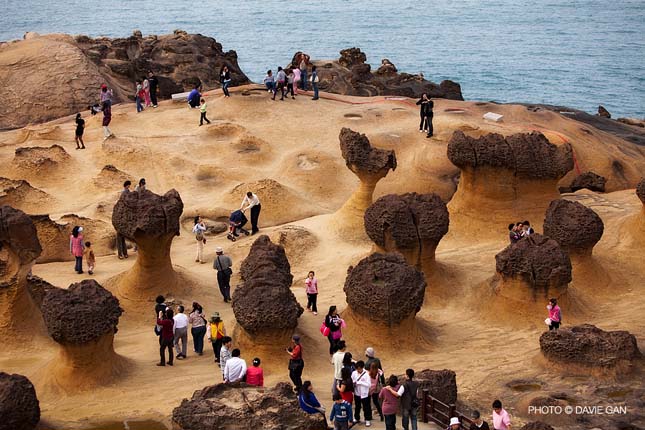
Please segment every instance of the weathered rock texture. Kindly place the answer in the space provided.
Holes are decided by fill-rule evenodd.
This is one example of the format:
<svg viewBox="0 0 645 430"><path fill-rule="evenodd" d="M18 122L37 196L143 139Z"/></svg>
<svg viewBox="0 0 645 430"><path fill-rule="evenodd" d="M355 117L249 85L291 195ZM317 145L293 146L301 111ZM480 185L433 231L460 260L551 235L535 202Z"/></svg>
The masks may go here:
<svg viewBox="0 0 645 430"><path fill-rule="evenodd" d="M24 40L0 44L0 99L4 100L0 108L0 129L18 128L37 121L46 121L85 110L97 100L100 85L105 82L114 89L116 103L132 99L134 92L134 81L143 78L148 70L154 70L159 81L161 98L169 98L172 93L187 91L196 83L201 82L205 89L219 87L219 73L221 65L228 64L234 85L247 83L248 79L239 68L235 51L224 52L221 45L215 39L197 34L193 35L177 29L173 34L143 37L139 31L127 38L101 38L93 39L86 36L49 35L41 36L34 34ZM25 103L24 88L31 88L29 98L39 103Z"/></svg>
<svg viewBox="0 0 645 430"><path fill-rule="evenodd" d="M50 195L43 191L32 186L25 180L16 180L0 177L0 205L6 205L14 207L21 210L29 212L38 211L42 205L51 204L54 200Z"/></svg>
<svg viewBox="0 0 645 430"><path fill-rule="evenodd" d="M461 169L461 173L458 188L449 205L452 220L458 222L461 227L470 233L502 235L509 222L519 220L542 220L544 212L551 201L559 197L557 186L558 181L573 168L572 147L569 143L557 146L549 142L545 136L538 132L514 134L506 137L499 134L489 134L476 138L470 137L458 130L453 135L448 145L447 154L451 162Z"/></svg>
<svg viewBox="0 0 645 430"><path fill-rule="evenodd" d="M396 156L394 150L385 150L372 147L367 137L348 128L342 128L339 136L341 153L347 166L360 180L359 188L353 194L337 212L334 217L339 232L350 238L356 236L356 232L361 231L365 211L372 203L373 193L378 181L387 175L390 170L395 170L397 166Z"/></svg>
<svg viewBox="0 0 645 430"><path fill-rule="evenodd" d="M53 145L49 147L20 147L15 150L15 155L12 163L14 167L24 174L33 175L51 174L56 170L60 168L64 168L66 163L71 159L69 155L61 145Z"/></svg>
<svg viewBox="0 0 645 430"><path fill-rule="evenodd" d="M243 283L237 286L233 294L233 312L238 323L251 337L256 338L261 342L276 336L288 340L298 323L298 318L304 311L290 289L293 278L290 272L290 266L283 247L272 243L267 235L262 235L253 244L248 255L241 265L240 272Z"/></svg>
<svg viewBox="0 0 645 430"><path fill-rule="evenodd" d="M191 399L184 399L181 404L173 410L172 419L174 429L181 430L201 430L218 429L225 430L252 429L275 430L326 430L325 421L321 414L309 414L300 409L297 398L289 384L280 381L274 388L268 389L250 386L243 383L227 384L221 384L207 387L194 393Z"/></svg>
<svg viewBox="0 0 645 430"><path fill-rule="evenodd" d="M544 332L540 337L540 347L543 355L552 362L564 365L578 365L590 368L619 368L626 369L636 360L640 360L642 356L639 350L635 336L626 331L617 331L607 332L589 324L584 324L579 326Z"/></svg>
<svg viewBox="0 0 645 430"><path fill-rule="evenodd" d="M568 187L560 187L559 189L560 193L570 193L575 192L581 189L587 189L592 191L601 192L605 192L605 186L607 179L593 172L585 172L574 178L574 179Z"/></svg>
<svg viewBox="0 0 645 430"><path fill-rule="evenodd" d="M395 253L380 254L375 253L363 259L355 266L349 266L344 287L347 302L352 311L370 320L390 326L396 326L405 320L412 319L420 309L423 303L426 283L422 272L407 263L401 254Z"/></svg>
<svg viewBox="0 0 645 430"><path fill-rule="evenodd" d="M554 428L548 424L545 423L540 421L533 421L535 422L530 422L521 427L520 430L554 430Z"/></svg>
<svg viewBox="0 0 645 430"><path fill-rule="evenodd" d="M495 256L497 276L501 279L496 289L498 294L506 297L523 301L529 300L534 301L547 299L553 297L558 297L566 291L568 284L572 279L571 273L572 268L569 256L556 241L540 234L535 233L509 246Z"/></svg>
<svg viewBox="0 0 645 430"><path fill-rule="evenodd" d="M366 63L367 59L366 55L358 48L351 48L340 51L340 58L335 61L314 61L320 80L319 86L321 90L338 94L360 96L392 96L419 97L426 92L430 97L463 100L460 85L450 80L444 80L439 85L424 79L422 74L413 75L406 73L399 73L396 67L387 59L383 59L380 66L375 72L371 72L371 66ZM297 52L290 66L296 66L298 56Z"/></svg>
<svg viewBox="0 0 645 430"><path fill-rule="evenodd" d="M101 170L97 176L93 179L93 183L96 187L109 190L120 189L125 181L129 180L135 184L135 178L112 165L105 165Z"/></svg>
<svg viewBox="0 0 645 430"><path fill-rule="evenodd" d="M641 179L637 186L636 191L636 193L639 198L644 205L645 205L645 178L644 178L642 179Z"/></svg>
<svg viewBox="0 0 645 430"><path fill-rule="evenodd" d="M25 376L0 372L0 418L0 430L34 430L40 420L40 409L34 386Z"/></svg>
<svg viewBox="0 0 645 430"><path fill-rule="evenodd" d="M10 345L44 334L44 327L40 313L27 288L27 277L36 259L40 254L42 249L38 240L35 227L29 216L21 211L8 206L0 206L0 305L4 311L0 315L0 341Z"/></svg>
<svg viewBox="0 0 645 430"><path fill-rule="evenodd" d="M454 371L446 369L440 370L434 370L426 369L415 373L414 380L419 382L419 391L428 390L428 394L433 397L446 404L455 404L457 401L457 388L456 375ZM398 376L400 382L407 380L405 375Z"/></svg>
<svg viewBox="0 0 645 430"><path fill-rule="evenodd" d="M567 250L570 254L585 255L591 255L594 246L601 239L604 229L604 225L602 219L591 209L579 203L562 199L558 199L551 203L546 213L544 224L544 234L558 242L563 249Z"/></svg>
<svg viewBox="0 0 645 430"><path fill-rule="evenodd" d="M179 194L176 190L172 189L162 196L147 190L143 192L133 192L122 194L113 208L112 223L117 232L138 245L138 251L135 265L119 278L119 293L125 297L134 299L141 298L149 299L155 291L167 292L177 286L178 280L177 273L173 270L170 254L170 250L173 239L180 234L180 220L183 209L183 203Z"/></svg>
<svg viewBox="0 0 645 430"><path fill-rule="evenodd" d="M435 194L427 194L408 193L401 195L390 194L377 199L365 212L364 219L364 225L366 233L379 248L386 252L398 251L404 256L409 264L422 268L428 268L434 261L436 247L449 228L449 214L445 203Z"/></svg>

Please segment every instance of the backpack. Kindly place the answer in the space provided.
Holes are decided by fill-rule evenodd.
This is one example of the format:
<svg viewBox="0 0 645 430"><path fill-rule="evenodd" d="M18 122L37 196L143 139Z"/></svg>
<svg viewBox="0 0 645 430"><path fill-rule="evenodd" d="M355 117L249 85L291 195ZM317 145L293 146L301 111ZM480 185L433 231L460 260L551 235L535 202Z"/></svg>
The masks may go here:
<svg viewBox="0 0 645 430"><path fill-rule="evenodd" d="M198 230L196 233L196 237L195 235L197 241L203 241L204 239L204 235L202 230Z"/></svg>

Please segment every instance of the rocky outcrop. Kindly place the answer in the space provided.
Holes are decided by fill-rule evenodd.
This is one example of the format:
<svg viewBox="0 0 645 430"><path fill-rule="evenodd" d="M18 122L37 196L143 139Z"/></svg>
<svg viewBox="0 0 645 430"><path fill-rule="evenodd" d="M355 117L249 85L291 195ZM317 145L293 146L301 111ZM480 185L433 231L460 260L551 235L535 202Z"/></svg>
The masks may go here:
<svg viewBox="0 0 645 430"><path fill-rule="evenodd" d="M540 337L540 346L542 353L549 361L564 365L577 365L589 368L628 368L633 362L642 358L635 336L626 331L604 331L590 324L577 326L544 332Z"/></svg>
<svg viewBox="0 0 645 430"><path fill-rule="evenodd" d="M611 118L611 115L609 111L601 105L598 106L598 111L597 115L601 117L608 118L608 119Z"/></svg>
<svg viewBox="0 0 645 430"><path fill-rule="evenodd" d="M40 420L40 409L34 386L25 376L0 372L0 418L0 430L34 430Z"/></svg>
<svg viewBox="0 0 645 430"><path fill-rule="evenodd" d="M568 143L558 146L549 142L545 136L538 132L514 134L506 137L499 134L488 134L477 138L471 137L458 130L454 132L447 149L447 154L450 161L461 170L458 188L449 205L451 220L456 222L471 235L475 233L482 235L491 234L498 236L505 233L505 226L512 221L529 219L535 223L534 227L540 228L535 221L543 219L543 215L550 202L559 197L557 182L573 168L572 146Z"/></svg>
<svg viewBox="0 0 645 430"><path fill-rule="evenodd" d="M170 254L170 250L173 239L180 234L180 220L183 209L183 203L179 194L176 190L172 189L162 196L147 190L142 192L123 193L113 208L112 223L117 232L137 244L138 250L136 264L118 279L118 285L119 293L125 297L133 299L150 299L155 293L171 291L176 287L179 281L176 273L173 269Z"/></svg>
<svg viewBox="0 0 645 430"><path fill-rule="evenodd" d="M362 230L363 219L365 211L372 203L373 193L378 181L387 175L390 170L395 170L397 166L396 156L394 150L385 150L372 147L368 139L365 135L353 131L348 128L342 128L339 136L341 153L347 166L360 180L360 186L337 212L334 217L340 233L344 234L348 238L356 237L356 231Z"/></svg>
<svg viewBox="0 0 645 430"><path fill-rule="evenodd" d="M426 369L415 373L414 378L419 384L419 391L428 390L429 395L448 405L457 403L457 388L456 375L454 371L446 369L440 370L434 370ZM398 376L400 383L406 380L406 375Z"/></svg>
<svg viewBox="0 0 645 430"><path fill-rule="evenodd" d="M367 234L382 251L389 252L399 251L405 258L408 264L421 268L429 268L435 260L435 250L442 237L448 232L449 222L449 214L445 203L435 194L427 194L408 193L401 195L390 194L377 199L365 212L364 219L364 226Z"/></svg>
<svg viewBox="0 0 645 430"><path fill-rule="evenodd" d="M560 193L572 193L577 191L581 189L587 189L591 191L600 192L605 192L605 186L607 179L593 172L585 172L574 178L574 179L568 187L560 187L559 189Z"/></svg>
<svg viewBox="0 0 645 430"><path fill-rule="evenodd" d="M0 129L20 128L31 122L41 122L87 110L88 106L97 102L100 85L106 82L115 92L115 102L131 100L134 93L134 81L143 79L148 70L153 70L158 78L161 98L169 98L172 93L187 91L196 83L201 82L205 89L219 87L219 72L222 65L228 65L232 75L233 85L248 83L248 79L239 68L235 51L224 52L221 45L213 38L177 30L173 34L156 36L152 35L143 37L139 31L126 38L92 38L85 36L47 35L41 36L33 33L24 40L7 43L0 45L0 99L4 100L0 108ZM29 98L39 103L25 103L24 88L30 88ZM50 52L56 52L56 56L51 56Z"/></svg>
<svg viewBox="0 0 645 430"><path fill-rule="evenodd" d="M16 180L0 177L0 205L8 205L27 212L38 212L41 208L46 206L54 201L50 195L43 191L34 187L27 180Z"/></svg>
<svg viewBox="0 0 645 430"><path fill-rule="evenodd" d="M37 175L50 174L54 171L64 166L71 158L64 148L59 145L53 145L47 148L45 147L20 147L15 150L15 156L11 164L23 174L32 175Z"/></svg>
<svg viewBox="0 0 645 430"><path fill-rule="evenodd" d="M399 325L405 320L413 319L423 304L426 283L422 272L407 263L403 256L397 253L389 253L385 254L375 253L363 259L355 266L349 266L344 286L347 302L352 312L370 320L390 327Z"/></svg>
<svg viewBox="0 0 645 430"><path fill-rule="evenodd" d="M544 224L544 234L558 242L560 246L571 254L582 255L591 255L594 246L601 239L604 229L604 225L602 219L591 209L577 202L561 199L553 201L546 212Z"/></svg>
<svg viewBox="0 0 645 430"><path fill-rule="evenodd" d="M552 297L558 297L566 291L568 284L572 279L571 272L572 268L569 256L556 241L540 234L535 233L509 246L495 256L497 276L501 281L496 287L497 294L510 298L525 301L547 300Z"/></svg>
<svg viewBox="0 0 645 430"><path fill-rule="evenodd" d="M644 205L645 205L645 178L642 178L638 184L636 189L636 193L639 198Z"/></svg>
<svg viewBox="0 0 645 430"><path fill-rule="evenodd" d="M292 386L281 381L274 388L268 389L247 385L243 383L227 384L220 384L207 387L194 393L191 399L184 399L179 406L174 409L172 415L173 428L179 430L206 430L210 429L235 430L242 428L270 430L326 430L325 420L321 414L307 414L299 407L297 397L293 392Z"/></svg>
<svg viewBox="0 0 645 430"><path fill-rule="evenodd" d="M372 72L366 56L359 48L349 48L341 51L338 60L332 61L312 61L316 65L320 81L319 88L324 91L339 94L357 96L401 96L419 98L423 93L427 93L430 97L463 100L460 84L445 79L438 85L425 79L422 74L413 75L399 72L394 64L387 59L383 59L380 66L376 72ZM290 65L296 65L297 53Z"/></svg>
<svg viewBox="0 0 645 430"><path fill-rule="evenodd" d="M243 281L248 281L254 278L266 277L270 277L274 279L276 284L283 286L290 286L293 280L293 276L290 271L291 267L287 258L284 247L273 243L267 235L262 235L255 240L251 247L248 255L242 262L240 268L240 274Z"/></svg>
<svg viewBox="0 0 645 430"><path fill-rule="evenodd" d="M135 178L125 172L110 164L103 167L99 173L93 180L93 184L98 188L109 190L117 190L121 188L123 183L127 180L129 180L135 184Z"/></svg>

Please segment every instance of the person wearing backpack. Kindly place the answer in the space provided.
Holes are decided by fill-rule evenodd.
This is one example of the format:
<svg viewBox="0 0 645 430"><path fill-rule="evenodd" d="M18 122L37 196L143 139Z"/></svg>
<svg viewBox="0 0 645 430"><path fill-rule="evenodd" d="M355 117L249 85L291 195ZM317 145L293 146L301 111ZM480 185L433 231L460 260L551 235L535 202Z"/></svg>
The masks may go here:
<svg viewBox="0 0 645 430"><path fill-rule="evenodd" d="M226 336L226 331L223 320L222 322L219 312L214 312L211 317L210 322L207 326L207 331L206 335L208 340L211 342L214 352L215 358L214 362L219 363L220 361L220 355L221 349L224 343L224 339Z"/></svg>
<svg viewBox="0 0 645 430"><path fill-rule="evenodd" d="M411 422L411 430L417 430L417 412L420 405L419 400L417 395L419 386L419 382L413 380L415 373L413 369L407 369L406 372L407 380L403 383L404 391L400 398L401 404L402 424L404 430L409 430L408 424Z"/></svg>
<svg viewBox="0 0 645 430"><path fill-rule="evenodd" d="M197 253L195 262L204 263L206 262L203 259L203 250L205 243L206 245L206 240L204 236L204 233L207 229L205 225L200 216L196 216L194 219L194 226L192 231L195 235L195 238L197 242Z"/></svg>

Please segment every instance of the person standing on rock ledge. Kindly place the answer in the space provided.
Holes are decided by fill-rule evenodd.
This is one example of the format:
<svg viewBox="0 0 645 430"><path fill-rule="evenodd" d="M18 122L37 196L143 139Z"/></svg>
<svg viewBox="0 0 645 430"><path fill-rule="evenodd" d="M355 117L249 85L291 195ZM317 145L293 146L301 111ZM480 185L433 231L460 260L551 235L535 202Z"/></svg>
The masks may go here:
<svg viewBox="0 0 645 430"><path fill-rule="evenodd" d="M257 195L249 191L244 198L241 204L240 209L244 212L250 208L250 213L252 228L252 235L256 234L259 230L258 225L258 221L261 209L260 201Z"/></svg>
<svg viewBox="0 0 645 430"><path fill-rule="evenodd" d="M428 132L428 125L426 113L429 100L427 94L428 93L423 93L421 99L416 102L416 105L420 106L420 119L419 132Z"/></svg>
<svg viewBox="0 0 645 430"><path fill-rule="evenodd" d="M225 303L229 302L231 301L230 292L230 280L232 273L232 259L228 256L224 255L222 247L216 247L216 258L212 267L217 271L217 279L219 288Z"/></svg>
<svg viewBox="0 0 645 430"><path fill-rule="evenodd" d="M75 121L77 126L76 129L75 133L76 149L85 149L85 147L82 136L83 136L85 126L85 122L82 118L80 113L77 113Z"/></svg>
<svg viewBox="0 0 645 430"><path fill-rule="evenodd" d="M149 92L152 105L153 109L158 107L157 98L157 94L159 91L158 80L151 70L148 73Z"/></svg>
<svg viewBox="0 0 645 430"><path fill-rule="evenodd" d="M319 98L319 92L318 88L319 78L317 72L317 68L314 64L314 66L312 66L312 74L310 78L311 81L314 94L312 100L318 100Z"/></svg>
<svg viewBox="0 0 645 430"><path fill-rule="evenodd" d="M428 101L426 105L425 114L425 120L427 129L427 133L426 138L431 138L433 135L434 130L433 129L433 113L434 103L432 99L428 99Z"/></svg>
<svg viewBox="0 0 645 430"><path fill-rule="evenodd" d="M224 65L221 70L220 75L220 81L222 85L222 89L225 96L226 97L230 97L230 92L229 94L228 88L231 82L231 78L230 73L228 66Z"/></svg>

